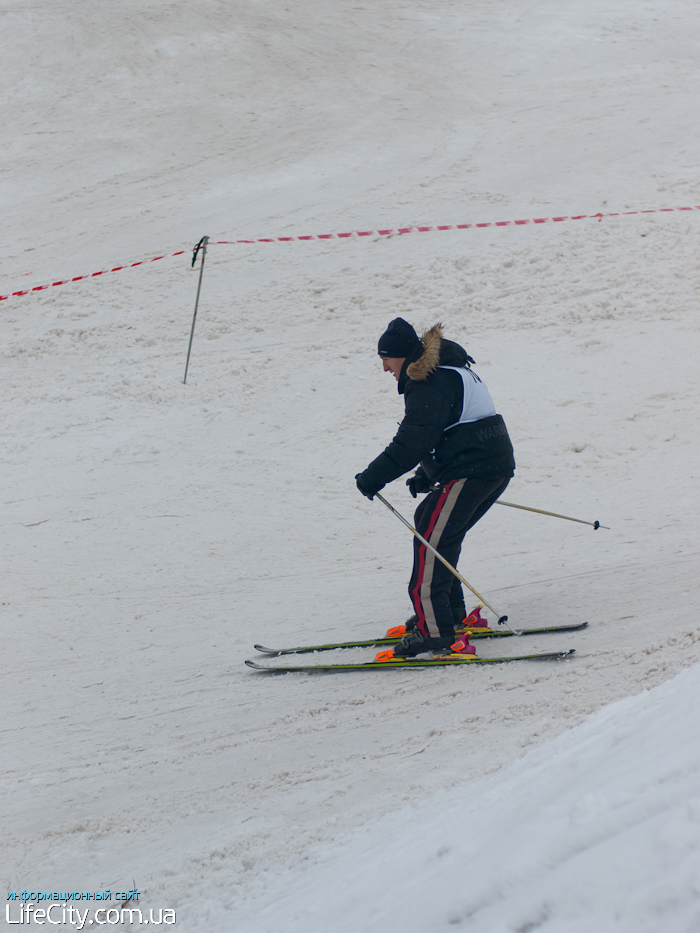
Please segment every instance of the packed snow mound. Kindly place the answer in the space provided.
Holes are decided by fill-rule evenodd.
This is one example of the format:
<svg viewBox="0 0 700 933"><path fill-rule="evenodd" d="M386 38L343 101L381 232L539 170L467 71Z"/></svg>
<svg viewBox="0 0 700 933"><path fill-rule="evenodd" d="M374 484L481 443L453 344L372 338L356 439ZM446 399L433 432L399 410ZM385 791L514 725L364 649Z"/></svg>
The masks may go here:
<svg viewBox="0 0 700 933"><path fill-rule="evenodd" d="M263 909L238 918L237 930L336 933L364 931L415 933L456 929L487 933L538 931L557 933L648 933L691 933L700 927L700 746L695 740L700 733L700 666L696 665L661 686L602 708L579 726L538 747L491 778L468 782L387 816L360 832L316 849L314 861L280 879L279 887L268 891Z"/></svg>

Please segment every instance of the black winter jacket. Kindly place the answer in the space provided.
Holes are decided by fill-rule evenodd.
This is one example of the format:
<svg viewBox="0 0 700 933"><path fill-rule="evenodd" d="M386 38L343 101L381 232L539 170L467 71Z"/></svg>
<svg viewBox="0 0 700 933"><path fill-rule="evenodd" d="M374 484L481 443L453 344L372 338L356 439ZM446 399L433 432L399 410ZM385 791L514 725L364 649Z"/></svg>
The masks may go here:
<svg viewBox="0 0 700 933"><path fill-rule="evenodd" d="M420 463L419 473L424 473L431 482L447 482L454 479L499 475L512 476L515 468L512 445L502 416L496 415L452 428L445 434L445 428L459 421L462 411L464 390L462 380L458 373L437 368L441 366L469 367L469 357L460 345L442 338L442 325L436 325L423 336L421 343L403 365L398 382L398 390L405 398L405 416L394 439L361 475L363 485L375 492Z"/></svg>

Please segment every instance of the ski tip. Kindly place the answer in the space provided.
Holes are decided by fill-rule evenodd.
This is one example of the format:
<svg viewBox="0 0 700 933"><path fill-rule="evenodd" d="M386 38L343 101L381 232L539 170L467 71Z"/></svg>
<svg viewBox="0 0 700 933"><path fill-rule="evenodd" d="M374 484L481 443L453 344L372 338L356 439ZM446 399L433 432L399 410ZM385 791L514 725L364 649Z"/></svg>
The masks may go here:
<svg viewBox="0 0 700 933"><path fill-rule="evenodd" d="M273 656L277 655L279 652L275 649L270 649L266 647L261 645L255 644L254 649L262 653Z"/></svg>
<svg viewBox="0 0 700 933"><path fill-rule="evenodd" d="M250 668L257 671L269 672L273 672L275 669L270 668L263 665L261 665L254 661L250 660L246 660L244 664Z"/></svg>
<svg viewBox="0 0 700 933"><path fill-rule="evenodd" d="M284 674L294 672L299 669L282 667L270 667L266 665L260 664L252 660L245 660L245 665L256 671L268 674Z"/></svg>

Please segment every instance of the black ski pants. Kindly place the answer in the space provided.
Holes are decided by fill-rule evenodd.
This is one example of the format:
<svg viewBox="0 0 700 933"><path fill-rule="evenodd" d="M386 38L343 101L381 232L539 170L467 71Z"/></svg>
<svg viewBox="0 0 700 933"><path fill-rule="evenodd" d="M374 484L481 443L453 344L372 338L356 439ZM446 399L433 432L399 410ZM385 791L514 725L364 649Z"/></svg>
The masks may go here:
<svg viewBox="0 0 700 933"><path fill-rule="evenodd" d="M505 490L512 476L500 475L492 477L463 478L449 481L437 491L430 492L415 511L415 529L449 562L456 568L464 538L468 530L482 517ZM454 625L466 616L464 597L460 581L414 536L414 560L409 592L417 617L419 630L427 637L448 637L454 635Z"/></svg>

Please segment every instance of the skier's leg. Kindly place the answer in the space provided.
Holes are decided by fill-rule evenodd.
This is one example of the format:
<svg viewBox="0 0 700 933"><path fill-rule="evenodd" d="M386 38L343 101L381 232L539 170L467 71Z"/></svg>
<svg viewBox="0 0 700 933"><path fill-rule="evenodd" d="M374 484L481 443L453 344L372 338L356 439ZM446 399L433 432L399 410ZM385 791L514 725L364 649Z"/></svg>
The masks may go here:
<svg viewBox="0 0 700 933"><path fill-rule="evenodd" d="M497 477L499 485L487 495L474 511L468 522L465 532L470 530L486 513L495 502L503 493L507 487L512 477L508 476L507 478Z"/></svg>
<svg viewBox="0 0 700 933"><path fill-rule="evenodd" d="M414 538L414 562L409 591L417 616L417 628L424 638L437 639L454 638L454 621L450 598L452 575L426 546ZM467 480L460 479L449 483L439 491L430 493L415 513L416 530L435 548L441 552L440 542Z"/></svg>
<svg viewBox="0 0 700 933"><path fill-rule="evenodd" d="M464 595L460 581L454 576L452 576L452 582L449 599L452 612L454 625L456 626L462 622L466 616L466 608Z"/></svg>
<svg viewBox="0 0 700 933"><path fill-rule="evenodd" d="M430 494L416 513L416 528L440 554L455 567L459 558L462 542L466 533L486 512L508 485L510 477L497 476L492 478L459 479L446 484L440 491ZM459 581L422 543L414 539L414 563L410 589L410 594L416 611L418 631L426 638L450 638L454 633L454 624L466 615L464 600Z"/></svg>
<svg viewBox="0 0 700 933"><path fill-rule="evenodd" d="M424 517L426 513L431 514L439 500L439 494L435 492L431 492L421 501L416 509L414 516L414 527L420 531L421 527L425 524ZM412 572L408 587L408 591L409 597L415 609L415 602L413 598L413 591L417 584L421 565L420 543L417 538L413 535L413 565ZM414 621L412 617L409 621L413 622L411 630L416 629L417 617Z"/></svg>
<svg viewBox="0 0 700 933"><path fill-rule="evenodd" d="M511 476L500 482L496 490L492 491L477 507L468 522L464 534L468 532L483 516L503 493L509 484ZM466 618L466 608L463 590L460 581L453 575L450 597L455 627ZM450 561L456 568L459 553L454 562Z"/></svg>

